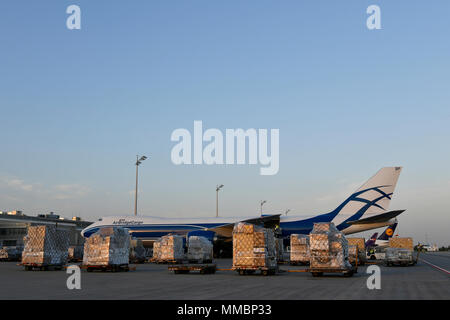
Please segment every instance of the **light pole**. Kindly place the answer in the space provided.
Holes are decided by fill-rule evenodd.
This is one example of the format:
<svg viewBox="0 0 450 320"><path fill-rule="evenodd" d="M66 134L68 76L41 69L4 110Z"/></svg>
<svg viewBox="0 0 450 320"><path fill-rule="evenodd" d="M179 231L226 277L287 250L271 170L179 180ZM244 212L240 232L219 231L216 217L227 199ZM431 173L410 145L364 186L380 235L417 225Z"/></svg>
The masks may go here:
<svg viewBox="0 0 450 320"><path fill-rule="evenodd" d="M261 212L260 214L262 217L262 210L263 206L267 201L266 200L262 200L260 203Z"/></svg>
<svg viewBox="0 0 450 320"><path fill-rule="evenodd" d="M147 158L146 156L142 156L140 159L138 155L136 157L136 164L135 162L136 168L136 182L135 199L135 206L134 213L136 217L137 215L137 203L138 185L138 168L142 161L146 160Z"/></svg>
<svg viewBox="0 0 450 320"><path fill-rule="evenodd" d="M285 215L287 216L287 214L292 210L288 209L285 211Z"/></svg>
<svg viewBox="0 0 450 320"><path fill-rule="evenodd" d="M219 185L216 186L216 217L218 217L218 198L219 190L223 187L225 186L222 183L219 187Z"/></svg>

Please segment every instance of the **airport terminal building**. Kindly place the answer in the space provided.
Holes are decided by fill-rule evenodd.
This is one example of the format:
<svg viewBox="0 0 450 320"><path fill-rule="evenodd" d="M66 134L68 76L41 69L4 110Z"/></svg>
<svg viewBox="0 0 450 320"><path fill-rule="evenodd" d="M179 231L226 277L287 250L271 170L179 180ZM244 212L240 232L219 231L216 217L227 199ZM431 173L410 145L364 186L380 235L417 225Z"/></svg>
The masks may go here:
<svg viewBox="0 0 450 320"><path fill-rule="evenodd" d="M0 211L0 248L3 246L23 246L23 238L27 235L27 226L44 225L54 225L58 228L70 231L70 245L82 245L84 242L84 238L82 237L80 232L93 222L82 221L78 216L71 219L60 218L62 217L53 213L47 214L41 214L37 216L29 216L24 214L20 211L12 211L8 212Z"/></svg>

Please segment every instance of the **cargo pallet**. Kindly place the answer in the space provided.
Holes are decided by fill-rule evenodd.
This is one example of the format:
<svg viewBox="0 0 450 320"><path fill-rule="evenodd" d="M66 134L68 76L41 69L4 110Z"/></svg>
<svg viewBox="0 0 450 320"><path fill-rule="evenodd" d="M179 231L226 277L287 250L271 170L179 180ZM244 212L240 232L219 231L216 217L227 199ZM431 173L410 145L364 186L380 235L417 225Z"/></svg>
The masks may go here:
<svg viewBox="0 0 450 320"><path fill-rule="evenodd" d="M24 266L25 271L31 271L35 269L39 270L40 271L56 270L62 270L64 266L63 264L58 264L54 265L50 264L44 264L30 263L27 263L23 264L18 264Z"/></svg>
<svg viewBox="0 0 450 320"><path fill-rule="evenodd" d="M201 275L202 274L214 274L216 271L216 264L207 263L203 264L185 264L169 265L168 268L169 271L174 271L175 274L186 274L190 272L191 271L199 271Z"/></svg>
<svg viewBox="0 0 450 320"><path fill-rule="evenodd" d="M247 275L252 274L259 270L263 276L271 275L275 275L278 271L278 267L256 267L244 266L240 266L238 267L233 267L232 270L236 271L241 275Z"/></svg>
<svg viewBox="0 0 450 320"><path fill-rule="evenodd" d="M130 271L130 268L128 264L121 264L119 265L82 265L80 269L84 269L88 272L99 271L105 272L109 271L114 272L119 272L123 271L126 272Z"/></svg>
<svg viewBox="0 0 450 320"><path fill-rule="evenodd" d="M389 267L390 266L412 266L417 264L419 258L420 252L421 251L418 251L415 260L413 257L412 260L405 260L399 259L392 261L385 260L385 265Z"/></svg>
<svg viewBox="0 0 450 320"><path fill-rule="evenodd" d="M319 277L323 275L323 273L342 273L345 277L349 277L353 276L354 273L357 273L359 262L358 256L356 256L354 262L354 266L353 264L351 268L341 268L321 267L313 267L308 268L306 272L311 272L312 276L315 277Z"/></svg>

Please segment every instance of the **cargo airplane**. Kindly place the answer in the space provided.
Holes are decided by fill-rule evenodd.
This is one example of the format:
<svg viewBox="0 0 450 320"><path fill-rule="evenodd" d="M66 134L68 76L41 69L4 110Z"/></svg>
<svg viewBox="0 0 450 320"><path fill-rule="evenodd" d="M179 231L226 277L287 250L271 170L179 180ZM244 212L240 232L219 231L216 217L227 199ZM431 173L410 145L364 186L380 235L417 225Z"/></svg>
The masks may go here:
<svg viewBox="0 0 450 320"><path fill-rule="evenodd" d="M103 217L83 230L81 235L88 237L103 227L109 227L114 226L128 228L131 235L136 238L140 239L147 245L167 234L192 235L200 235L206 237L212 241L219 240L231 240L234 225L238 222L246 222L280 230L282 236L286 238L293 234L309 234L316 222L333 222L337 228L345 234L351 234L391 225L396 222L395 218L405 210L388 211L389 205L401 171L402 167L384 167L352 194L335 209L327 213L311 216L285 216L281 214L266 215L255 217L241 217L233 218L229 217L199 218L171 218L136 216L117 216Z"/></svg>

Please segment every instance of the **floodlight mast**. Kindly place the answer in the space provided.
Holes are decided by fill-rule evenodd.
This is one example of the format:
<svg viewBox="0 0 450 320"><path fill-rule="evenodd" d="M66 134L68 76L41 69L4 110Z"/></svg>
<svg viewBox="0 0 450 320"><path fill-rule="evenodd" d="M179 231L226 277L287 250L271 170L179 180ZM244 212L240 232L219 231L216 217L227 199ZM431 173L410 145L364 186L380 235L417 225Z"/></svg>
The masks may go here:
<svg viewBox="0 0 450 320"><path fill-rule="evenodd" d="M138 168L142 161L146 160L147 158L146 156L142 156L140 159L138 155L136 157L136 164L135 162L136 168L136 181L135 198L135 204L134 213L136 217L137 215L137 207L138 189Z"/></svg>
<svg viewBox="0 0 450 320"><path fill-rule="evenodd" d="M219 190L225 186L222 183L221 185L217 185L216 188L216 219L218 216L218 198Z"/></svg>

